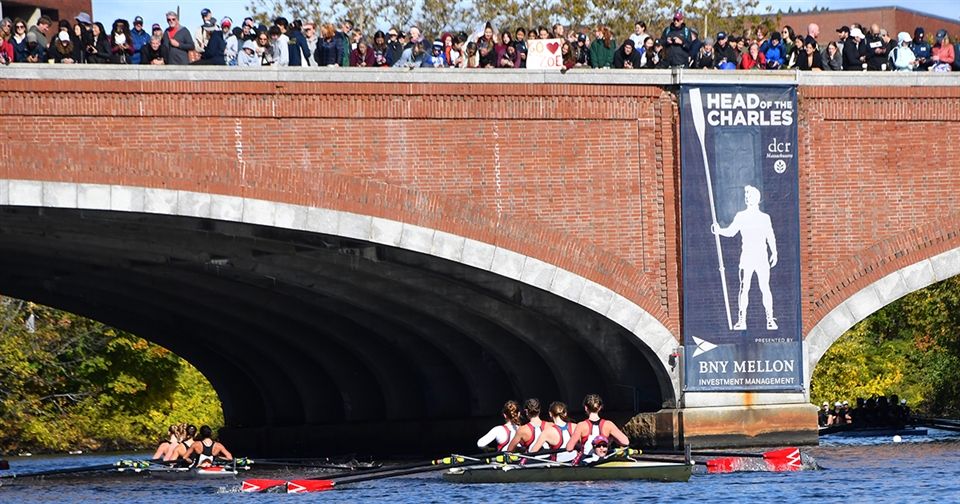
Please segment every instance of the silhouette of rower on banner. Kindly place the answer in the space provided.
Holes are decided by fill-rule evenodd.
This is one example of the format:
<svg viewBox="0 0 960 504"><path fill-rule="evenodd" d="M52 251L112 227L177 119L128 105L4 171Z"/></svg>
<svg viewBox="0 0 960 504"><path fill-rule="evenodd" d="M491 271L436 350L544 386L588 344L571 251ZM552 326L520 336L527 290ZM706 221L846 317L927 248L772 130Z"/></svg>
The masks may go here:
<svg viewBox="0 0 960 504"><path fill-rule="evenodd" d="M738 300L738 318L732 330L742 331L746 330L746 314L753 275L756 274L766 314L766 330L777 330L778 326L773 313L773 299L770 289L770 269L776 266L778 259L776 241L770 217L759 209L761 194L757 188L747 185L744 189L744 199L747 209L737 212L729 227L721 228L715 224L711 224L711 233L730 238L740 234L742 246L739 267L740 288ZM770 252L768 256L768 245Z"/></svg>

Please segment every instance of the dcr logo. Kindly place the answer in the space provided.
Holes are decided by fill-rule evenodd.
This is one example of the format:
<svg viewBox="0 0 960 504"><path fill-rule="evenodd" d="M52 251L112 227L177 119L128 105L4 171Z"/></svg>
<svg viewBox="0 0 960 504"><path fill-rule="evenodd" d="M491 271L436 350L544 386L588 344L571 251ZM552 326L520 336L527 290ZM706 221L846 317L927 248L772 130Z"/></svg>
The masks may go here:
<svg viewBox="0 0 960 504"><path fill-rule="evenodd" d="M780 142L777 138L773 138L767 148L769 153L789 153L791 142Z"/></svg>
<svg viewBox="0 0 960 504"><path fill-rule="evenodd" d="M785 161L781 159L778 159L774 164L774 168L775 172L779 174L783 174L786 171L787 165Z"/></svg>

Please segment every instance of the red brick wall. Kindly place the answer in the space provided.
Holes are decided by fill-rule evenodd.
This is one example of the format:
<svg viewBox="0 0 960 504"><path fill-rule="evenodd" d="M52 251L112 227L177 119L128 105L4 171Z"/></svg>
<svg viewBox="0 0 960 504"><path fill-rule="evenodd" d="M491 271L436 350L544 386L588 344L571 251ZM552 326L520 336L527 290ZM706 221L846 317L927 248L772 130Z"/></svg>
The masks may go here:
<svg viewBox="0 0 960 504"><path fill-rule="evenodd" d="M0 80L5 125L0 152L0 178L38 179L170 188L245 196L365 213L414 223L501 245L555 264L606 285L636 302L679 334L679 279L677 113L673 91L655 86L339 83L72 81ZM887 273L960 244L960 216L954 204L960 170L960 143L935 139L960 139L960 88L832 87L802 86L800 92L801 223L806 330L843 299ZM52 157L35 154L55 146Z"/></svg>

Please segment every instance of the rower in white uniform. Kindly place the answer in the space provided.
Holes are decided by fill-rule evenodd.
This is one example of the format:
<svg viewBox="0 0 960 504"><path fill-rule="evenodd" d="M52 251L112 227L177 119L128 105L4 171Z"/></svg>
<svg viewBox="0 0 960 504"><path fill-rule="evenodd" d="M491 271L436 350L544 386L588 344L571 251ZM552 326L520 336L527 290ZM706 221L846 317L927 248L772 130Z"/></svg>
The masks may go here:
<svg viewBox="0 0 960 504"><path fill-rule="evenodd" d="M504 420L503 424L495 426L486 434L477 441L478 448L485 448L491 445L495 441L497 451L502 451L514 436L520 424L520 411L519 404L513 400L509 400L504 404L502 412Z"/></svg>

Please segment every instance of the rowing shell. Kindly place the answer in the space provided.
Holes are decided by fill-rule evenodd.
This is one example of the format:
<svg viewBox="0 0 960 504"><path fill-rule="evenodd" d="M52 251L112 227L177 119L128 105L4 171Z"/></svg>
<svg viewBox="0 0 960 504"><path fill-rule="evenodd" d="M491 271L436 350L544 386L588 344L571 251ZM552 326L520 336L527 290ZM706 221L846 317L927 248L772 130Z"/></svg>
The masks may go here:
<svg viewBox="0 0 960 504"><path fill-rule="evenodd" d="M243 468L234 468L230 466L212 466L199 468L155 466L141 472L160 479L197 479L220 478L234 478L238 474L238 470Z"/></svg>
<svg viewBox="0 0 960 504"><path fill-rule="evenodd" d="M551 466L547 467L510 465L493 467L492 466L455 468L443 473L443 479L449 482L462 483L507 483L540 482L594 481L615 480L647 480L669 482L685 482L691 477L693 465L682 463L635 461L611 461L588 467Z"/></svg>

